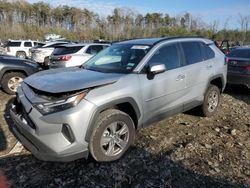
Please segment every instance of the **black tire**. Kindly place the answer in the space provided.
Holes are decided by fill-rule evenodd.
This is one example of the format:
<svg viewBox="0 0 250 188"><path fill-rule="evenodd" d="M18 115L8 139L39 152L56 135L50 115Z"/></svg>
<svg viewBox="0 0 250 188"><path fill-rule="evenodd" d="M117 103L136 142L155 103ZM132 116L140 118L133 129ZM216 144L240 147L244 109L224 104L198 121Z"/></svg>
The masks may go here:
<svg viewBox="0 0 250 188"><path fill-rule="evenodd" d="M9 87L9 84L8 84L11 80L12 79L16 78L17 79L15 80L20 79L21 82L26 76L22 73L18 72L11 72L9 73L4 74L4 75L1 82L2 87L5 92L9 94L14 95L16 91L18 85L16 83L16 87L12 88L14 87Z"/></svg>
<svg viewBox="0 0 250 188"><path fill-rule="evenodd" d="M43 65L44 69L49 69L49 60L50 62L49 56L48 56L44 58L44 64Z"/></svg>
<svg viewBox="0 0 250 188"><path fill-rule="evenodd" d="M16 53L16 57L24 59L26 58L26 53L21 51Z"/></svg>
<svg viewBox="0 0 250 188"><path fill-rule="evenodd" d="M203 103L201 107L203 114L206 117L210 117L216 113L219 105L220 103L220 91L218 87L214 85L210 85L207 90L205 94ZM212 102L212 106L211 104Z"/></svg>
<svg viewBox="0 0 250 188"><path fill-rule="evenodd" d="M90 140L89 146L90 152L92 156L96 161L103 162L108 162L117 160L123 156L124 154L128 149L131 144L133 144L135 136L135 129L133 121L130 117L130 116L123 112L116 109L110 109L101 113L97 119L95 125L95 127L92 133ZM110 126L114 125L115 124L119 127L120 127L126 126L126 130L129 134L120 135L121 138L123 137L126 141L124 145L124 148L119 150L120 141L117 144L113 136L113 140L108 141L107 145L101 143L102 139L104 136L104 134L108 134L106 138L111 137L111 132L113 131L108 132ZM112 141L114 145L113 147L117 149L118 152L112 156L108 155L107 152L109 151L105 152L106 146L108 151ZM119 133L117 134L119 138ZM119 129L115 129L117 130L119 131ZM118 124L120 123L121 125Z"/></svg>

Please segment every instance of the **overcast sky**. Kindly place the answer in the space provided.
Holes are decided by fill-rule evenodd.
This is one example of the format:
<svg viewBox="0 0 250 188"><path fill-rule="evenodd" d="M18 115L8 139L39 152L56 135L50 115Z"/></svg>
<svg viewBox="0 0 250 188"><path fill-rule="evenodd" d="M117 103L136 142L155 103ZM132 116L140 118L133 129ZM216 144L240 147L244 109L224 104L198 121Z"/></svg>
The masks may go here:
<svg viewBox="0 0 250 188"><path fill-rule="evenodd" d="M212 23L215 19L219 21L219 27L222 28L226 25L227 29L234 28L239 28L239 14L246 15L250 15L250 0L142 0L92 0L68 0L64 1L58 0L42 0L48 3L52 5L53 7L61 5L66 5L73 6L81 8L86 8L103 16L110 14L114 8L120 8L125 7L133 9L138 12L144 14L148 12L152 12L167 13L171 16L175 16L182 13L188 12L195 16L195 17L199 17L208 24ZM28 2L33 3L41 1L41 0L28 0Z"/></svg>

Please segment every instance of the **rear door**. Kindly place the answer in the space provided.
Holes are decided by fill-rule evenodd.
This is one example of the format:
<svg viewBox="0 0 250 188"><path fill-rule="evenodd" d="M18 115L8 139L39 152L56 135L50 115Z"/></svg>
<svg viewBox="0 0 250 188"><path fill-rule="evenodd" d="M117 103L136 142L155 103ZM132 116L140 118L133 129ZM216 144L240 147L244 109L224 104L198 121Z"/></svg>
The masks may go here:
<svg viewBox="0 0 250 188"><path fill-rule="evenodd" d="M213 58L208 58L207 56L207 52L208 54L206 47L208 46L204 43L199 41L186 41L180 43L185 61L184 71L186 76L186 84L185 95L184 100L186 101L184 105L184 110L189 109L195 106L196 106L203 101L204 94L206 90L209 80L213 75L213 67L214 65ZM214 52L210 49L212 52L210 53Z"/></svg>
<svg viewBox="0 0 250 188"><path fill-rule="evenodd" d="M165 64L167 71L156 75L152 78L148 78L148 74L139 74L139 79L141 84L142 97L144 116L144 123L148 124L163 118L182 111L183 109L183 97L185 89L185 81L186 81L182 64L182 60L180 52L179 47L176 43L172 43L163 45L155 52L148 62L145 68L151 64Z"/></svg>

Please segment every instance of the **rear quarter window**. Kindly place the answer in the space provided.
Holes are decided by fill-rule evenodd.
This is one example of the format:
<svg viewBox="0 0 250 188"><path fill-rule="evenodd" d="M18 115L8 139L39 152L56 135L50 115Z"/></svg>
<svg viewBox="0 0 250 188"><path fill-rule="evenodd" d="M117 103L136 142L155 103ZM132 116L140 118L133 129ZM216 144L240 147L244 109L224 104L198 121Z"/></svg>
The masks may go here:
<svg viewBox="0 0 250 188"><path fill-rule="evenodd" d="M201 45L201 49L204 61L205 60L211 59L215 57L215 53L214 52L211 48L210 45L206 44L202 42L199 44Z"/></svg>

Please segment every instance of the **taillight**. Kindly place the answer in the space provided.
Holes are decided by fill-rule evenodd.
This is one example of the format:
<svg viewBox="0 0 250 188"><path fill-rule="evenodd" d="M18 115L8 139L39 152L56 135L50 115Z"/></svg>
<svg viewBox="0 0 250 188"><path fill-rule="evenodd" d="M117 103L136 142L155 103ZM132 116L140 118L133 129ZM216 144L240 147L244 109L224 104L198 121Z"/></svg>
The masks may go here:
<svg viewBox="0 0 250 188"><path fill-rule="evenodd" d="M225 64L228 64L229 62L229 58L227 57L225 57Z"/></svg>
<svg viewBox="0 0 250 188"><path fill-rule="evenodd" d="M245 67L247 71L249 71L250 73L250 66L246 66L248 67Z"/></svg>
<svg viewBox="0 0 250 188"><path fill-rule="evenodd" d="M56 59L59 61L66 61L70 60L72 56L66 55L65 56L61 56Z"/></svg>
<svg viewBox="0 0 250 188"><path fill-rule="evenodd" d="M228 55L230 51L228 49L227 51L226 49L225 54Z"/></svg>

